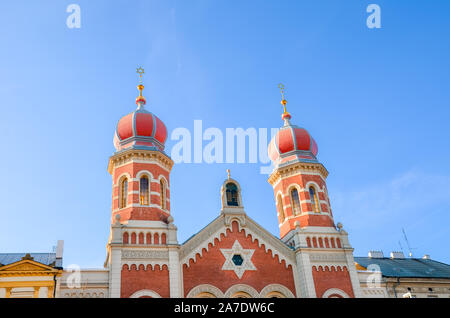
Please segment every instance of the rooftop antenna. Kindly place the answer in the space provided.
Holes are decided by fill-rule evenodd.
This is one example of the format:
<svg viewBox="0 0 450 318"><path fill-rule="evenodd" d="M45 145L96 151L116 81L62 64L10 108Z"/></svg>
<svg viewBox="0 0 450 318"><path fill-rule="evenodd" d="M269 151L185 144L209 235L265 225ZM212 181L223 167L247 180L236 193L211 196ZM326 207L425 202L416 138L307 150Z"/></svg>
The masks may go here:
<svg viewBox="0 0 450 318"><path fill-rule="evenodd" d="M402 231L406 242L408 247L409 253L409 257L413 258L411 257L413 257L412 253L412 249L409 244L409 242L407 238L407 236L405 232L404 228L402 228Z"/></svg>
<svg viewBox="0 0 450 318"><path fill-rule="evenodd" d="M399 239L398 243L400 247L401 252L404 254L404 251L400 241Z"/></svg>

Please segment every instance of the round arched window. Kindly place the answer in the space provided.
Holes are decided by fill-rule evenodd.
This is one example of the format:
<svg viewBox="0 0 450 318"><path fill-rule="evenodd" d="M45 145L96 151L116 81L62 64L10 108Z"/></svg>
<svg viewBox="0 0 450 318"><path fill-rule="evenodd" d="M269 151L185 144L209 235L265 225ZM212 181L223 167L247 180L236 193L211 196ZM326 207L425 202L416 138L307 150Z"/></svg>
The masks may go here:
<svg viewBox="0 0 450 318"><path fill-rule="evenodd" d="M238 200L238 189L235 183L228 183L226 186L226 193L227 205L230 206L237 206L239 205Z"/></svg>

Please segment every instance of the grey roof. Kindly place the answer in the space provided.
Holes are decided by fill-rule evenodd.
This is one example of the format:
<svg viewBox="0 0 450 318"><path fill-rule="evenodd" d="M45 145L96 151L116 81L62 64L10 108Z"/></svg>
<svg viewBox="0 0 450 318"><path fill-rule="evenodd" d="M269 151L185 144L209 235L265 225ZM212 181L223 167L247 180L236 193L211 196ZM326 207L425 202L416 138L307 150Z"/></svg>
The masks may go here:
<svg viewBox="0 0 450 318"><path fill-rule="evenodd" d="M375 264L379 266L383 276L388 277L393 277L424 278L450 278L450 265L429 259L413 258L398 259L384 258L356 257L354 259L356 263L366 268L371 264Z"/></svg>
<svg viewBox="0 0 450 318"><path fill-rule="evenodd" d="M29 253L33 260L42 264L48 265L53 267L62 268L62 259L60 258L56 259L56 253ZM0 253L0 265L6 265L14 263L20 261L28 253Z"/></svg>

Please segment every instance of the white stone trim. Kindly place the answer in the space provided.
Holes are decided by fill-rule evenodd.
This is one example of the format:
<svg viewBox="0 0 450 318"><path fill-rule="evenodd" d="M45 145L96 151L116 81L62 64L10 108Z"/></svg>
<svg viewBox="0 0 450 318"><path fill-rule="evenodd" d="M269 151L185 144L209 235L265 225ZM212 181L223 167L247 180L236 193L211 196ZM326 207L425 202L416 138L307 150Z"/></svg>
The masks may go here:
<svg viewBox="0 0 450 318"><path fill-rule="evenodd" d="M344 298L350 298L350 296L340 289L335 288L331 288L327 290L326 290L322 296L322 298L329 298L329 296L333 294L337 294L343 297Z"/></svg>
<svg viewBox="0 0 450 318"><path fill-rule="evenodd" d="M125 175L130 183L132 179L130 174L128 172L124 172L121 174L116 178L117 182L116 181L115 186L117 186L117 188L120 184L120 181Z"/></svg>
<svg viewBox="0 0 450 318"><path fill-rule="evenodd" d="M323 192L323 191L315 181L308 181L305 186L305 191L308 191L309 194L309 187L312 185L318 193L319 192Z"/></svg>
<svg viewBox="0 0 450 318"><path fill-rule="evenodd" d="M73 289L65 288L60 290L60 297L63 298L103 298L107 297L108 292L108 288L89 288Z"/></svg>
<svg viewBox="0 0 450 318"><path fill-rule="evenodd" d="M166 229L169 227L168 226L165 222L161 221L156 221L138 220L128 220L121 224L126 224L128 228L136 227L137 228L148 228L152 230L162 229Z"/></svg>
<svg viewBox="0 0 450 318"><path fill-rule="evenodd" d="M234 294L238 292L242 292L246 293L252 298L259 298L259 293L252 287L248 285L244 284L237 284L232 286L225 292L224 297L227 298L231 298Z"/></svg>
<svg viewBox="0 0 450 318"><path fill-rule="evenodd" d="M218 288L212 285L208 284L201 284L203 285L198 285L192 288L188 293L186 297L187 298L194 298L201 293L208 293L216 297L217 298L223 298L225 297L223 292Z"/></svg>
<svg viewBox="0 0 450 318"><path fill-rule="evenodd" d="M312 172L304 170L301 170L297 173L293 174L286 177L279 177L277 182L272 185L274 189L278 184L278 183L286 178L293 176L300 175L298 174L307 175L313 175L321 177L321 178L325 183L326 181L326 180L321 173L316 172Z"/></svg>
<svg viewBox="0 0 450 318"><path fill-rule="evenodd" d="M314 268L318 271L319 271L319 267L323 267L322 268L325 272L326 268L327 266L329 271L331 271L333 268L336 272L339 268L343 272L346 267L348 271L348 269L347 265L343 264L335 263L314 263L313 265L312 263L312 268Z"/></svg>
<svg viewBox="0 0 450 318"><path fill-rule="evenodd" d="M257 270L251 259L254 253L255 249L244 249L236 239L231 249L219 249L225 258L225 261L221 269L224 270L230 270L234 271L238 278L241 279L245 271L253 271ZM236 266L233 261L232 258L234 254L239 254L243 258L243 262L240 266Z"/></svg>
<svg viewBox="0 0 450 318"><path fill-rule="evenodd" d="M140 290L132 294L129 298L139 298L145 296L149 296L153 298L162 298L159 294L152 290L144 289L145 290Z"/></svg>
<svg viewBox="0 0 450 318"><path fill-rule="evenodd" d="M242 208L243 206L243 204L241 192L241 188L239 182L231 178L227 178L223 183L221 189L222 207L222 211L227 208L238 208L236 207ZM238 190L238 205L237 207L233 206L228 206L227 202L226 193L226 185L230 183L235 184Z"/></svg>
<svg viewBox="0 0 450 318"><path fill-rule="evenodd" d="M278 284L271 284L266 286L261 290L260 295L260 297L263 298L267 297L269 293L274 292L278 292L285 296L287 298L295 298L294 294L286 287L284 285Z"/></svg>
<svg viewBox="0 0 450 318"><path fill-rule="evenodd" d="M152 261L132 260L123 260L121 264L122 264L122 269L124 265L128 265L129 270L131 270L131 266L134 265L136 266L136 270L139 270L139 265L143 265L145 269L143 270L147 270L147 266L149 265L151 266L151 270L155 270L155 266L159 264L160 269L158 270L162 270L162 268L165 264L168 268L169 264L168 259L166 260Z"/></svg>
<svg viewBox="0 0 450 318"><path fill-rule="evenodd" d="M171 248L168 253L169 259L169 264L168 268L169 272L169 278L170 298L178 298L182 297L181 280L182 282L182 274L179 261L179 256L178 249Z"/></svg>
<svg viewBox="0 0 450 318"><path fill-rule="evenodd" d="M114 163L114 170L121 167L135 163L152 164L154 164L158 166L169 173L170 173L170 170L165 167L164 165L160 164L158 160L154 160L149 158L148 160L136 159L127 160L122 163Z"/></svg>
<svg viewBox="0 0 450 318"><path fill-rule="evenodd" d="M265 251L268 254L270 249L271 253L272 258L273 258L277 255L278 255L279 263L281 263L284 259L286 268L290 265L293 266L294 264L295 263L284 255L280 253L279 249L274 247L273 245L267 242L267 240L262 239L261 236L256 233L247 227L243 228L243 229L245 233L246 237L250 235L252 240L250 241L255 242L256 239L259 247L261 248L264 243Z"/></svg>
<svg viewBox="0 0 450 318"><path fill-rule="evenodd" d="M133 181L139 181L142 176L145 175L148 177L149 177L149 181L152 182L152 180L154 180L153 174L148 170L143 169L145 170L140 170L136 175L136 176Z"/></svg>

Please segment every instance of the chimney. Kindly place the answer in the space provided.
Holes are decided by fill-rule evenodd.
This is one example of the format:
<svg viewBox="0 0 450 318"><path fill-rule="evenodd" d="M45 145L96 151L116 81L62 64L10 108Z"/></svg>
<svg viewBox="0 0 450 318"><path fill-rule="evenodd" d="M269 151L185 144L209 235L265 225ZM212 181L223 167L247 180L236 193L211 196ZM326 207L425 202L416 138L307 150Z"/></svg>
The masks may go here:
<svg viewBox="0 0 450 318"><path fill-rule="evenodd" d="M63 253L64 242L63 240L59 240L57 241L56 252L56 259L62 259Z"/></svg>
<svg viewBox="0 0 450 318"><path fill-rule="evenodd" d="M405 259L405 257L403 253L403 252L396 251L392 251L390 254L390 257L393 259Z"/></svg>
<svg viewBox="0 0 450 318"><path fill-rule="evenodd" d="M383 252L381 251L369 251L368 255L370 259L371 258L384 258Z"/></svg>
<svg viewBox="0 0 450 318"><path fill-rule="evenodd" d="M423 257L423 259L431 259L430 255L429 254L425 254Z"/></svg>

